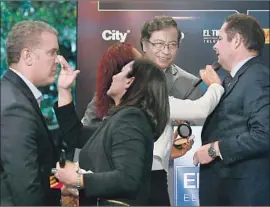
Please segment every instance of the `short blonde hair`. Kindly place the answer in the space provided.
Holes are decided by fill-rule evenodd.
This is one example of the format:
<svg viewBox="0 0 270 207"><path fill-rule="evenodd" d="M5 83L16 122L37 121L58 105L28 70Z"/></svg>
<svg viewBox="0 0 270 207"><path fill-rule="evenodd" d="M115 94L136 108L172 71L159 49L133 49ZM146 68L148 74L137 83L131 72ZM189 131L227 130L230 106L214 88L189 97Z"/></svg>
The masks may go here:
<svg viewBox="0 0 270 207"><path fill-rule="evenodd" d="M40 41L40 36L42 32L49 32L58 35L58 34L57 30L50 25L44 22L40 21L22 21L20 22L15 24L9 33L7 38L6 45L6 50L7 64L9 65L12 63L17 63L20 59L20 54L23 48L28 47L34 47L38 45Z"/></svg>

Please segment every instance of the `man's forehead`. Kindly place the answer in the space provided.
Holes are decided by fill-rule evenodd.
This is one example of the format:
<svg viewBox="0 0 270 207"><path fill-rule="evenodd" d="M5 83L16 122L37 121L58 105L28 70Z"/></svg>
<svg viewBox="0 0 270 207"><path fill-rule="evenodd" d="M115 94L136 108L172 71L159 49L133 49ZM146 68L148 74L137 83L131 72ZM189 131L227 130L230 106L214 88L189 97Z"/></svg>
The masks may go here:
<svg viewBox="0 0 270 207"><path fill-rule="evenodd" d="M224 33L227 25L227 23L224 23L221 27L219 32Z"/></svg>
<svg viewBox="0 0 270 207"><path fill-rule="evenodd" d="M55 49L59 50L59 45L58 40L56 35L51 33L46 33L40 36L41 39L40 44L41 47L47 50L51 50Z"/></svg>
<svg viewBox="0 0 270 207"><path fill-rule="evenodd" d="M172 28L165 28L161 30L159 30L152 32L151 37L151 39L158 39L165 40L176 41L178 37L178 33L176 29L177 28L170 27Z"/></svg>

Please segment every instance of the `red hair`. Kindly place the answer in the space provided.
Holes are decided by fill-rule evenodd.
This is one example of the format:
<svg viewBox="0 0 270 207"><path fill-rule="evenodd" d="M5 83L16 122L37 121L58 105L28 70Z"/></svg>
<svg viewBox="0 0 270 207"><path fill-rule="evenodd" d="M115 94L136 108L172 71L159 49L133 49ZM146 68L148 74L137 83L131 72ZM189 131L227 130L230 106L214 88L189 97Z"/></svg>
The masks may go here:
<svg viewBox="0 0 270 207"><path fill-rule="evenodd" d="M107 115L109 108L113 103L112 99L107 95L107 92L110 87L112 80L112 76L120 72L125 65L130 62L136 58L136 54L134 53L134 49L131 44L123 43L118 43L111 46L105 53L100 60L98 65L98 69L96 79L96 114L97 118L101 119Z"/></svg>

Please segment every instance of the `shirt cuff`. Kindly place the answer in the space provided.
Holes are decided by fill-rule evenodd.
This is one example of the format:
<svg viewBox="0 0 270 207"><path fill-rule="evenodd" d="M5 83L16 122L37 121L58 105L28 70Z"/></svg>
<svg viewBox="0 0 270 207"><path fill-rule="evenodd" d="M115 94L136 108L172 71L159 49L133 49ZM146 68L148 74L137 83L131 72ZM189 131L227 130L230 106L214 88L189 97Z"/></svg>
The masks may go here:
<svg viewBox="0 0 270 207"><path fill-rule="evenodd" d="M223 158L220 151L219 146L219 141L217 141L218 155L219 156L222 161L223 159Z"/></svg>

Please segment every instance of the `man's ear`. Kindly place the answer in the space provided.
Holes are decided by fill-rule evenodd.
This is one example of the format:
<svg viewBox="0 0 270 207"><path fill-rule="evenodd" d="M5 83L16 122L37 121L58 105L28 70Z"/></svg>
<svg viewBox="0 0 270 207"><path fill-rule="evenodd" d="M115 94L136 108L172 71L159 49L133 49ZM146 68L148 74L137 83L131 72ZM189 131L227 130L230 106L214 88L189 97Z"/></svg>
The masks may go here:
<svg viewBox="0 0 270 207"><path fill-rule="evenodd" d="M31 51L30 52L29 48L23 48L21 52L21 56L20 58L27 64L25 65L31 66L33 63L33 59Z"/></svg>
<svg viewBox="0 0 270 207"><path fill-rule="evenodd" d="M124 88L128 89L131 85L135 79L135 77L132 77L128 79L127 78L126 87Z"/></svg>
<svg viewBox="0 0 270 207"><path fill-rule="evenodd" d="M234 43L235 50L236 49L239 47L240 47L241 43L243 43L243 39L241 35L238 33L236 33L233 39Z"/></svg>
<svg viewBox="0 0 270 207"><path fill-rule="evenodd" d="M145 40L141 40L142 46L142 50L145 54L147 51L147 42Z"/></svg>

